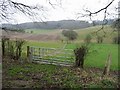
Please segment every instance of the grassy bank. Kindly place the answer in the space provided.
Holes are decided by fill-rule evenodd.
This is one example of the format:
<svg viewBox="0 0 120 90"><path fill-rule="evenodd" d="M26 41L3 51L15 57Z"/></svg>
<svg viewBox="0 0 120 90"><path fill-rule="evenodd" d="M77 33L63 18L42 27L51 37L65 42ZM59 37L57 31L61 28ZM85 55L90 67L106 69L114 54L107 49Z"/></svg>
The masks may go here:
<svg viewBox="0 0 120 90"><path fill-rule="evenodd" d="M21 87L20 88L56 88L116 88L118 84L117 78L115 72L110 72L110 76L105 77L101 79L102 74L103 70L94 68L85 68L84 70L79 68L71 67L67 67L51 65L41 64L26 63L28 64L22 63L17 63L11 60L5 60L4 58L3 75L3 88L6 87L17 88ZM10 64L11 63L13 64Z"/></svg>

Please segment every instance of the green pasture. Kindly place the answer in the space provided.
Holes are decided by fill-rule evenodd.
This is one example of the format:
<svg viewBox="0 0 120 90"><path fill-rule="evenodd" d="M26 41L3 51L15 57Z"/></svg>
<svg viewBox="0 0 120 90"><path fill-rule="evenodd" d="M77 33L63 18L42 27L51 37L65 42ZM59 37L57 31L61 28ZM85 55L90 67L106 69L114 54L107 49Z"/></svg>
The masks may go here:
<svg viewBox="0 0 120 90"><path fill-rule="evenodd" d="M42 47L51 48L60 48L64 46L64 43L61 43L58 41L59 42L55 41L57 42L53 41L46 41L48 42L40 41L41 42L33 41L27 41L25 45L23 47L24 54L27 49L27 46Z"/></svg>
<svg viewBox="0 0 120 90"><path fill-rule="evenodd" d="M100 26L90 27L85 29L81 29L75 30L78 34L79 35L77 39L77 40L74 41L70 43L65 46L65 49L74 49L82 44L81 40L84 41L84 37L85 38L87 34L91 34L93 39L91 44L90 45L90 49L88 54L86 58L85 59L85 67L94 67L103 68L105 65L105 63L107 59L109 53L111 53L112 58L111 67L112 70L118 70L118 46L117 44L113 44L112 42L112 38L117 35L117 32L112 33L113 29L108 25L104 27L104 29L98 32L98 35L102 35L104 34L103 30L104 32L105 30L106 34L104 38L104 42L101 44L97 44L96 41L96 35L92 33L100 29L102 27ZM26 51L26 46L34 46L39 47L56 48L63 48L65 44L66 41L63 42L63 44L60 40L58 41L41 41L37 42L35 41L31 41L27 42L25 46L24 47L24 51ZM39 30L29 29L26 31L31 31L31 30L35 31L32 33L39 33L43 34L47 33L46 34L58 32L59 33L61 33L56 30ZM63 39L62 35L61 36Z"/></svg>
<svg viewBox="0 0 120 90"><path fill-rule="evenodd" d="M105 63L108 57L109 53L111 53L111 69L113 70L117 70L118 68L118 45L114 44L91 44L90 47L89 52L86 58L85 59L85 66L90 67L96 67L103 68L105 65ZM79 45L69 44L65 47L68 49L71 48L69 49L73 49Z"/></svg>
<svg viewBox="0 0 120 90"><path fill-rule="evenodd" d="M33 41L27 41L25 45L23 47L23 51L22 56L25 57L26 57L27 50L27 46L41 47L50 48L62 48L64 45L64 43L60 43L60 41L46 41L48 42L40 41L41 42Z"/></svg>
<svg viewBox="0 0 120 90"><path fill-rule="evenodd" d="M85 67L94 67L103 68L105 65L105 63L108 57L108 54L111 53L112 60L111 63L111 69L114 70L118 70L118 45L116 44L103 44L91 43L89 47L90 47L89 52L86 58L85 59ZM25 49L27 45L32 46L40 47L55 48L60 48L64 47L65 44L58 41L59 42L30 42L26 43L25 47L24 47ZM67 44L65 48L66 49L74 49L82 44L76 43L78 44L74 43L69 43L71 44Z"/></svg>
<svg viewBox="0 0 120 90"><path fill-rule="evenodd" d="M41 42L33 41L29 41L31 42L27 42L25 46L29 45L30 46L34 46L43 47L56 48L60 48L65 45L63 44L65 43L60 43L60 41L46 41L48 42L40 41Z"/></svg>
<svg viewBox="0 0 120 90"><path fill-rule="evenodd" d="M111 28L111 26L108 25L104 26L104 28L102 30L100 30L101 29L101 26L94 26L94 27L85 28L85 29L78 29L78 30L75 30L78 33L78 39L77 40L84 40L86 36L87 36L88 34L91 34L92 37L92 41L96 42L96 37L98 35L98 36L104 36L105 35L105 37L103 37L103 43L112 43L113 36L114 37L118 35L118 32L113 32L113 28ZM97 34L93 32L97 32ZM100 31L99 30L100 30ZM97 31L98 31L98 32Z"/></svg>
<svg viewBox="0 0 120 90"><path fill-rule="evenodd" d="M26 29L25 32L30 33L31 33L31 30L33 34L48 34L57 32L57 30L56 29L52 29L48 30L49 29L45 30L47 29Z"/></svg>

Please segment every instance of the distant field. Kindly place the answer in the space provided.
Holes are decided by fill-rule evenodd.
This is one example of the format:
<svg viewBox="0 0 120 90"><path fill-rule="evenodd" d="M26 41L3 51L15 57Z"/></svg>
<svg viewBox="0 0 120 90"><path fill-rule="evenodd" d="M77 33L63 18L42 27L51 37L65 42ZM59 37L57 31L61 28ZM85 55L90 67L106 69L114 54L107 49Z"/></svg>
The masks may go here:
<svg viewBox="0 0 120 90"><path fill-rule="evenodd" d="M74 30L78 33L79 37L78 35L78 40L82 40L87 36L85 35L91 34L92 38L92 41L96 42L96 34L94 32L98 31L101 27L102 26L97 26L93 27L89 27L89 28ZM112 26L106 25L103 30L101 30L97 33L99 36L103 36L104 34L104 30L106 34L105 33L105 37L103 37L104 39L104 41L102 42L107 43L112 43L112 41L113 37L118 35L118 33L117 32L113 32L113 28L110 27Z"/></svg>
<svg viewBox="0 0 120 90"><path fill-rule="evenodd" d="M28 33L39 34L46 34L57 33L59 31L55 29L45 30L47 29L27 29L24 31Z"/></svg>
<svg viewBox="0 0 120 90"><path fill-rule="evenodd" d="M83 29L79 29L75 30L78 34L78 36L77 40L74 41L78 42L80 41L83 42L86 36L86 35L91 34L92 38L92 42L96 42L96 34L94 32L98 31L101 27L102 26L93 26L95 27L91 27ZM28 33L31 33L31 30L33 34L44 34L51 35L51 34L55 36L56 35L58 35L62 38L60 39L65 39L65 37L61 34L62 30L65 30L63 29L52 29L54 30L50 29L52 30L38 29L28 29L24 30ZM104 30L106 34L105 35L103 43L112 43L112 41L113 37L117 35L117 32L112 33L113 29L108 25L106 25L103 30L99 31L98 34L99 35L101 36L105 33L103 32Z"/></svg>

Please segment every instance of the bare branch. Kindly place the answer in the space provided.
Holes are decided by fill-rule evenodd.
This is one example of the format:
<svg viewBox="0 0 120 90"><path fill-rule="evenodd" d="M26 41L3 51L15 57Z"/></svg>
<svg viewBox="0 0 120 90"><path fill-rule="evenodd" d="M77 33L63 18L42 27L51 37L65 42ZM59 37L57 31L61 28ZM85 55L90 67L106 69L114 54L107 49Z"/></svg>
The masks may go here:
<svg viewBox="0 0 120 90"><path fill-rule="evenodd" d="M89 14L83 15L85 16L89 16L89 17L92 22L92 18L90 18L94 15L96 15L101 12L104 11L104 15L103 22L100 29L99 29L95 32L97 36L99 31L103 31L104 35L103 35L105 38L106 32L104 30L104 24L105 26L108 22L106 18L106 17L109 13L107 11L108 7L116 0L113 0L109 3L107 3L109 4L104 7L94 12L92 12L89 10L83 10Z"/></svg>
<svg viewBox="0 0 120 90"><path fill-rule="evenodd" d="M45 11L45 7L37 5L36 6L32 6L21 3L15 2L11 0L1 0L0 3L0 21L7 21L15 19L11 16L14 16L12 15L19 12L20 14L20 12L27 16L32 17L30 18L34 17L32 18L36 17L40 12L42 15L43 11L45 14L46 9ZM40 18L41 21L43 17L42 16L38 18Z"/></svg>
<svg viewBox="0 0 120 90"><path fill-rule="evenodd" d="M52 3L51 1L53 0L46 0L51 6L53 9L56 9L56 7L61 7L62 5L62 0L56 0L56 3Z"/></svg>
<svg viewBox="0 0 120 90"><path fill-rule="evenodd" d="M88 12L90 17L91 15L99 13L104 10L107 11L107 8L116 0L112 0L110 3L103 8L100 9L100 10L93 12L92 12L88 10L85 11Z"/></svg>

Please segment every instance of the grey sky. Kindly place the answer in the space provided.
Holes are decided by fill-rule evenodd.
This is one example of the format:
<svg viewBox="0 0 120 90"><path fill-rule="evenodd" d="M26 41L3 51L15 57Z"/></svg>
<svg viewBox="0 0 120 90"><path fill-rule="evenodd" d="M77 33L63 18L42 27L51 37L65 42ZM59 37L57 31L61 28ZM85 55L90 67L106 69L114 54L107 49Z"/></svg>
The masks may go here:
<svg viewBox="0 0 120 90"><path fill-rule="evenodd" d="M47 17L42 19L45 21L54 21L61 20L76 19L78 15L76 14L79 13L86 13L82 10L85 9L87 9L93 11L93 12L100 9L108 4L111 0L61 0L62 6L61 4L60 8L59 6L55 6L55 10L48 2L48 0L14 0L12 1L16 1L29 5L41 5L47 8L45 9L47 10L45 14L43 11L43 13L38 16L42 17L42 14L44 15L43 16ZM20 14L15 14L14 17L18 23L30 22L32 20L30 19L24 15L19 13ZM111 13L115 13L115 8L118 4L118 0L115 0L113 4L108 8L108 12ZM104 15L102 11L101 13L96 16L93 17L94 20L99 20L97 19L101 20L103 19L103 15ZM56 4L60 4L59 3L60 0L55 0L51 0L51 3ZM80 16L79 20L89 20L89 18L81 18ZM109 18L113 18L112 14L111 16L108 16L108 18L111 17ZM38 19L35 19L35 21L38 21ZM57 1L59 2L57 3L56 1ZM14 20L13 24L15 22Z"/></svg>

